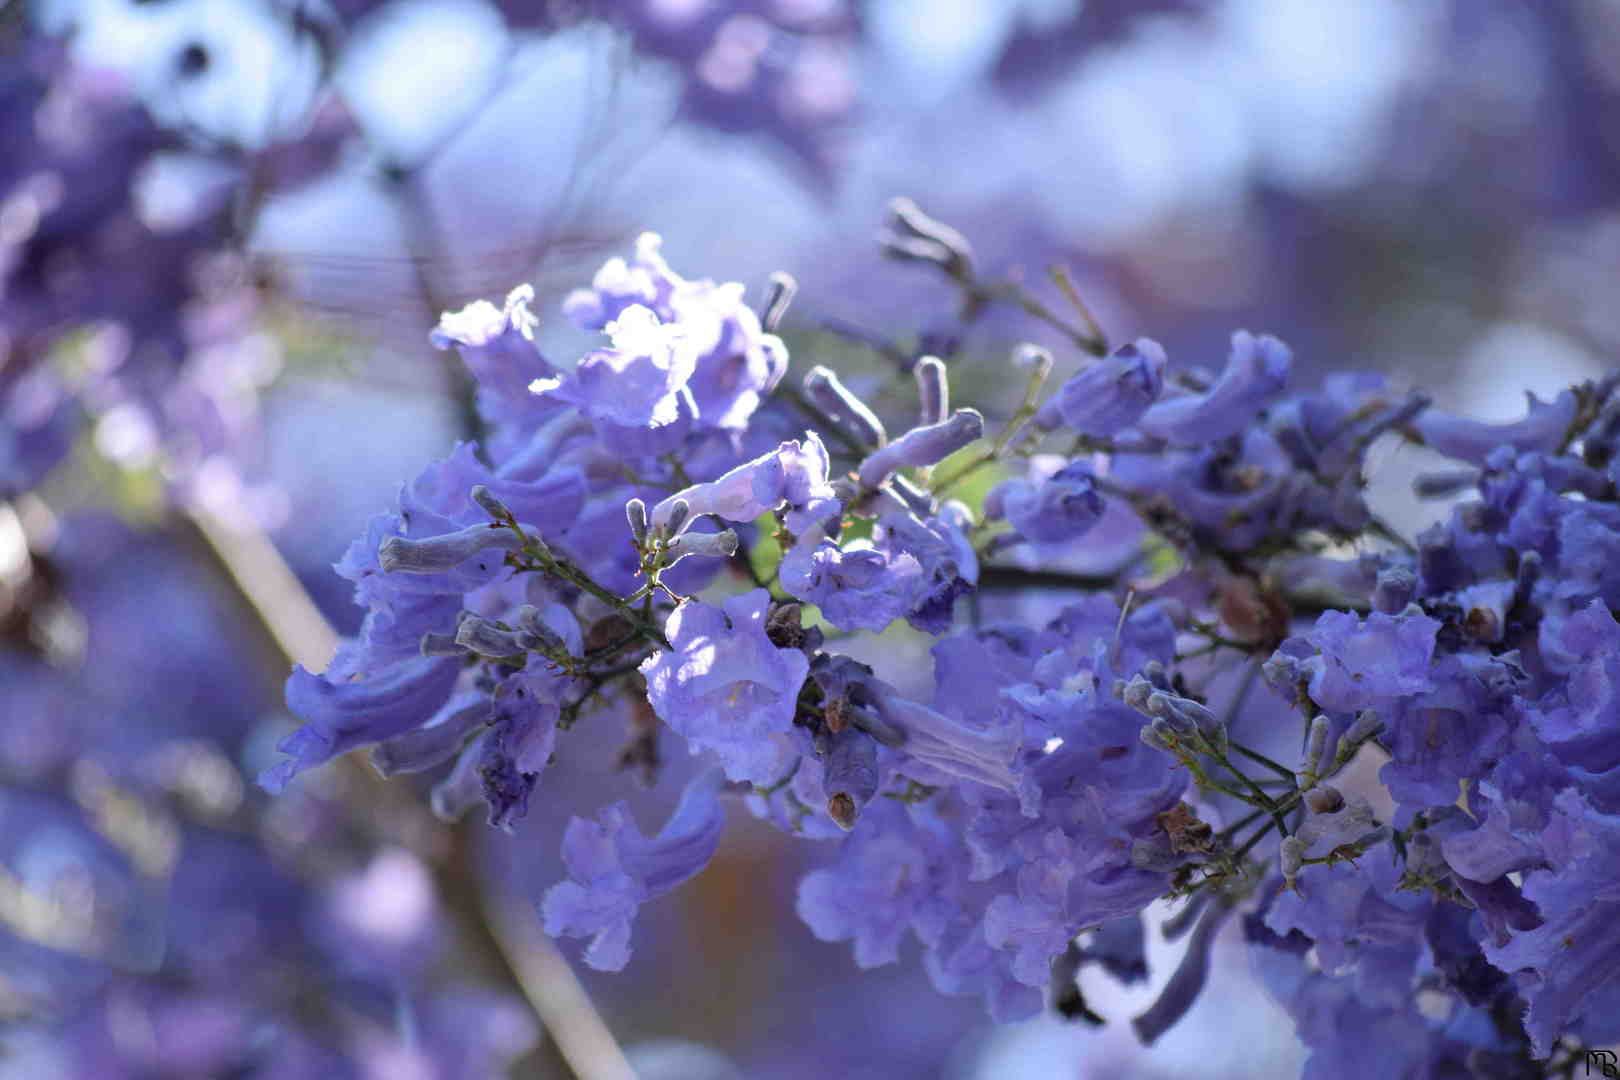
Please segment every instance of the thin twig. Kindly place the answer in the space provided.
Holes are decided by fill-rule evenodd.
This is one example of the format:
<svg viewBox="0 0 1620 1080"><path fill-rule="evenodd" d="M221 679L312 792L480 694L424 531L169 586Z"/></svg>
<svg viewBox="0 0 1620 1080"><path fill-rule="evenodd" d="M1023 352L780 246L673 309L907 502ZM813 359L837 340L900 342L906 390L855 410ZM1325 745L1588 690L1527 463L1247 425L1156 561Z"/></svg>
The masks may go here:
<svg viewBox="0 0 1620 1080"><path fill-rule="evenodd" d="M580 1080L636 1080L633 1069L569 962L543 934L533 932L531 915L497 887L480 889L483 917L518 982L565 1061Z"/></svg>
<svg viewBox="0 0 1620 1080"><path fill-rule="evenodd" d="M337 647L338 637L268 537L261 530L227 522L207 508L189 507L187 517L196 525L240 591L249 602L288 659L317 674L326 669Z"/></svg>

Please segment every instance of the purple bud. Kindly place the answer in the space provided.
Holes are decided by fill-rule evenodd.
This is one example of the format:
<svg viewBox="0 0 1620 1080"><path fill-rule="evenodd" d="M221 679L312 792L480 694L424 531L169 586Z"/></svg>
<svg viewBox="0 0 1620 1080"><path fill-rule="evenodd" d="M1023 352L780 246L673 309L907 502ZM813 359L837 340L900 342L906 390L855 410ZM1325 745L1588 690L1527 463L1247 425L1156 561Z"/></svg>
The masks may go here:
<svg viewBox="0 0 1620 1080"><path fill-rule="evenodd" d="M465 648L481 656L497 659L521 655L527 651L522 635L514 631L502 628L492 620L476 615L468 615L462 619L457 631L456 641Z"/></svg>
<svg viewBox="0 0 1620 1080"><path fill-rule="evenodd" d="M786 272L778 271L771 274L769 280L769 294L760 318L761 326L766 333L775 333L782 319L796 294L798 287L796 280Z"/></svg>
<svg viewBox="0 0 1620 1080"><path fill-rule="evenodd" d="M1280 870L1290 882L1300 872L1308 845L1306 841L1296 834L1284 838L1280 845Z"/></svg>
<svg viewBox="0 0 1620 1080"><path fill-rule="evenodd" d="M972 250L965 237L954 229L928 216L909 198L900 197L892 200L889 205L891 231L879 235L884 252L898 259L933 263L954 279L966 281L971 278Z"/></svg>
<svg viewBox="0 0 1620 1080"><path fill-rule="evenodd" d="M1304 773L1309 777L1315 777L1319 775L1320 764L1325 751L1330 728L1330 721L1326 715L1318 715L1311 722L1307 737Z"/></svg>
<svg viewBox="0 0 1620 1080"><path fill-rule="evenodd" d="M517 639L528 648L535 648L547 652L567 652L567 646L562 637L543 621L539 609L532 605L522 605L515 614L516 624L522 632Z"/></svg>
<svg viewBox="0 0 1620 1080"><path fill-rule="evenodd" d="M421 772L439 765L459 752L469 734L489 721L491 710L489 701L481 701L454 711L439 723L414 730L384 741L372 749L370 761L380 775L388 777L401 773Z"/></svg>
<svg viewBox="0 0 1620 1080"><path fill-rule="evenodd" d="M513 520L513 515L509 508L489 490L487 486L480 484L472 486L469 497L495 521L506 522Z"/></svg>
<svg viewBox="0 0 1620 1080"><path fill-rule="evenodd" d="M723 558L728 558L735 554L738 548L738 538L734 531L727 529L717 533L710 534L691 532L683 533L666 547L665 565L669 567L689 555Z"/></svg>
<svg viewBox="0 0 1620 1080"><path fill-rule="evenodd" d="M1223 750L1226 742L1226 733L1219 719L1206 707L1192 700L1169 692L1156 690L1148 696L1146 712L1169 723L1175 731L1185 737L1197 737L1207 741L1210 746Z"/></svg>
<svg viewBox="0 0 1620 1080"><path fill-rule="evenodd" d="M1139 673L1128 682L1116 681L1116 693L1126 705L1139 712L1146 714L1148 710L1148 700L1155 690L1155 686Z"/></svg>
<svg viewBox="0 0 1620 1080"><path fill-rule="evenodd" d="M1411 601L1417 589L1417 575L1408 567L1401 565L1393 565L1380 570L1371 600L1374 610L1390 615L1401 613Z"/></svg>
<svg viewBox="0 0 1620 1080"><path fill-rule="evenodd" d="M1291 366L1291 353L1287 346L1269 335L1257 337L1243 330L1233 334L1231 354L1221 375L1207 392L1160 400L1142 416L1139 426L1146 432L1175 446L1194 446L1210 443L1243 431L1263 408L1270 404L1285 388Z"/></svg>
<svg viewBox="0 0 1620 1080"><path fill-rule="evenodd" d="M427 657L460 656L465 653L452 635L429 631L423 634L420 643L420 655Z"/></svg>
<svg viewBox="0 0 1620 1080"><path fill-rule="evenodd" d="M388 537L378 548L379 563L383 571L419 574L434 574L449 571L480 552L492 548L515 550L521 547L517 535L506 527L493 524L476 524L453 533L418 540L399 536Z"/></svg>
<svg viewBox="0 0 1620 1080"><path fill-rule="evenodd" d="M943 422L928 426L914 428L888 445L869 456L860 466L859 475L862 485L875 488L899 467L919 467L935 464L979 438L983 431L983 416L975 409L959 409Z"/></svg>
<svg viewBox="0 0 1620 1080"><path fill-rule="evenodd" d="M649 523L646 505L640 498L631 498L625 505L627 520L633 536L638 547L645 544L649 530Z"/></svg>
<svg viewBox="0 0 1620 1080"><path fill-rule="evenodd" d="M1311 811L1318 814L1332 814L1344 808L1345 800L1343 794L1336 788L1330 785L1320 785L1306 793L1304 801Z"/></svg>
<svg viewBox="0 0 1620 1080"><path fill-rule="evenodd" d="M936 357L924 356L917 361L912 371L918 386L921 408L921 425L937 424L946 419L949 412L948 404L949 400L947 372L944 363Z"/></svg>
<svg viewBox="0 0 1620 1080"><path fill-rule="evenodd" d="M1376 735L1384 725L1376 709L1365 709L1360 712L1350 727L1340 738L1335 754L1333 767L1334 771L1348 763L1362 744Z"/></svg>
<svg viewBox="0 0 1620 1080"><path fill-rule="evenodd" d="M834 372L824 366L816 366L806 374L803 384L805 393L811 402L863 446L874 448L882 446L887 440L886 432L881 422L871 410L843 385Z"/></svg>
<svg viewBox="0 0 1620 1080"><path fill-rule="evenodd" d="M654 517L654 521L660 533L665 536L678 535L687 523L691 509L690 505L684 498L675 498L660 504Z"/></svg>
<svg viewBox="0 0 1620 1080"><path fill-rule="evenodd" d="M1146 338L1121 347L1109 356L1088 367L1069 379L1042 410L1051 419L1061 418L1062 422L1084 435L1109 438L1136 423L1161 394L1167 360L1163 348Z"/></svg>
<svg viewBox="0 0 1620 1080"><path fill-rule="evenodd" d="M936 505L931 495L914 484L901 475L897 474L889 478L884 490L893 494L901 504L900 509L925 519L935 515Z"/></svg>

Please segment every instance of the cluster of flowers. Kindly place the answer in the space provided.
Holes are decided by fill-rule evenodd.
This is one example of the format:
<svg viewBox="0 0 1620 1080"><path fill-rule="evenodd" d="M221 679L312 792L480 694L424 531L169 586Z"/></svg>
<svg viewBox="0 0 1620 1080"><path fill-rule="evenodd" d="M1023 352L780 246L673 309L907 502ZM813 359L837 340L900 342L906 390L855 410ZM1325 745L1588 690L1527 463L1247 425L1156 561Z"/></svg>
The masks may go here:
<svg viewBox="0 0 1620 1080"><path fill-rule="evenodd" d="M132 468L158 467L178 501L189 503L223 491L234 499L260 448L258 395L280 371L280 351L258 322L260 294L241 249L255 209L326 174L363 134L341 108L328 107L258 147L240 147L161 127L117 75L77 67L64 40L28 34L0 62L7 160L0 166L0 498L32 490L69 451L83 424L94 424L96 445L106 458ZM853 92L847 52L855 23L839 4L806 13L789 4L745 3L706 6L683 14L640 3L589 4L572 16L623 25L642 49L676 63L686 78L691 117L714 126L766 130L818 171L826 171L829 130L850 108ZM330 54L345 42L343 27L312 16L296 25ZM518 2L507 5L514 26L553 26L556 5ZM164 176L164 161L208 157L208 181ZM181 60L181 79L206 70L206 53L192 70ZM343 5L350 18L387 5Z"/></svg>
<svg viewBox="0 0 1620 1080"><path fill-rule="evenodd" d="M494 432L487 448L464 444L413 481L338 564L369 614L324 675L294 671L287 701L305 720L264 782L271 788L358 746L385 775L447 767L433 789L433 808L451 817L482 801L496 826L517 820L545 769L617 713L631 736L619 760L651 767L665 728L711 761L655 836L641 830L622 802L568 825L561 844L569 875L539 902L548 934L589 938L584 960L601 969L626 965L637 906L696 875L716 850L728 798L795 835L825 843L829 858L800 884L798 912L820 939L850 942L861 967L891 962L911 934L941 992L979 995L999 1020L1055 1009L1094 1022L1075 976L1089 962L1128 982L1146 977L1144 908L1165 895L1185 900L1166 933L1191 935L1182 965L1135 1029L1149 1043L1181 1017L1203 987L1213 936L1235 912L1320 1073L1527 1075L1533 1061L1616 1040L1612 901L1620 844L1614 720L1620 713L1619 378L1577 387L1506 426L1448 415L1372 374L1332 375L1314 392L1290 387L1291 351L1276 339L1237 332L1222 370L1174 369L1150 339L1108 350L1094 328L1069 334L1094 357L1047 396L1053 356L1028 345L1015 354L1029 390L998 432L977 410L951 406L946 364L930 356L908 361L920 402L900 435L825 367L791 380L778 328L792 285L779 276L761 316L743 304L743 287L680 278L648 234L564 304L571 321L608 339L571 369L556 369L534 348L528 290L444 316L433 340L461 351ZM1364 501L1364 457L1380 437L1423 443L1469 468L1421 482L1428 493L1481 493L1412 543L1381 522ZM906 693L837 644L903 622L933 638L933 694ZM886 244L981 296L966 240L901 201ZM956 600L989 587L1039 586L1072 602L1019 621L964 620ZM1003 474L975 508L948 496L985 468ZM1124 553L1112 573L1073 573L1075 555L1099 549ZM1340 774L1382 758L1382 789Z"/></svg>
<svg viewBox="0 0 1620 1080"><path fill-rule="evenodd" d="M0 498L31 490L68 451L81 420L95 421L98 445L111 458L133 466L164 462L174 483L186 488L217 458L251 442L257 430L256 392L277 372L278 354L262 335L253 334L256 299L241 258L227 251L228 200L212 191L185 208L160 212L138 204L139 177L179 141L157 127L146 112L107 77L75 68L55 42L34 38L3 61L6 159L0 173L0 409Z"/></svg>
<svg viewBox="0 0 1620 1080"><path fill-rule="evenodd" d="M8 1074L33 1077L234 1076L277 1077L496 1076L537 1042L537 1024L523 999L472 975L447 901L427 860L406 845L428 815L409 800L369 822L346 812L338 788L321 784L273 801L245 782L237 764L271 750L262 720L274 714L274 686L257 662L264 646L239 619L237 604L181 545L157 532L135 532L105 514L62 518L54 541L30 520L30 555L0 578L0 675L7 723L0 725L0 1017ZM16 553L18 515L0 510L0 542Z"/></svg>
<svg viewBox="0 0 1620 1080"><path fill-rule="evenodd" d="M845 0L806 4L793 0L735 0L697 5L674 5L647 0L594 0L592 10L627 30L639 51L672 63L683 78L683 113L697 121L723 131L761 131L771 136L824 179L832 163L832 141L837 128L852 117L856 94L855 39L859 23L854 7Z"/></svg>

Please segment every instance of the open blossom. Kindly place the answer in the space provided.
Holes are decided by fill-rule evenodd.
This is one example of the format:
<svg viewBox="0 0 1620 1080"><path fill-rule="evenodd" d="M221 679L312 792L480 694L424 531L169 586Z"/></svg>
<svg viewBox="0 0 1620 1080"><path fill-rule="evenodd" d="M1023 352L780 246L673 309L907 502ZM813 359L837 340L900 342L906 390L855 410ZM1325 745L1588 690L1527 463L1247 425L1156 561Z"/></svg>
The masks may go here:
<svg viewBox="0 0 1620 1080"><path fill-rule="evenodd" d="M1041 409L1036 421L1046 427L1054 427L1060 422L1087 436L1112 437L1136 423L1162 393L1167 359L1162 347L1147 338L1121 346L1107 357L1089 365L1062 385Z"/></svg>
<svg viewBox="0 0 1620 1080"><path fill-rule="evenodd" d="M676 430L677 421L689 423L695 411L687 385L696 367L697 357L679 325L665 324L648 308L632 305L606 326L613 348L594 351L581 360L574 374L536 379L530 385L531 392L571 403L595 423L601 437L635 439L638 447L649 448L662 446L684 430ZM650 435L659 431L663 437L655 441Z"/></svg>
<svg viewBox="0 0 1620 1080"><path fill-rule="evenodd" d="M781 775L781 749L775 739L791 730L799 692L808 673L808 660L800 650L774 646L764 630L769 595L761 589L730 598L720 608L689 599L670 616L665 628L673 650L659 652L641 666L648 685L648 700L661 719L698 750L715 750L731 779L767 784Z"/></svg>
<svg viewBox="0 0 1620 1080"><path fill-rule="evenodd" d="M1287 346L1269 335L1256 336L1240 330L1232 336L1231 352L1226 366L1208 391L1159 399L1142 418L1139 425L1146 432L1177 446L1193 446L1210 442L1241 432L1261 409L1281 395L1290 373L1292 355Z"/></svg>
<svg viewBox="0 0 1620 1080"><path fill-rule="evenodd" d="M570 823L563 839L563 856L571 879L549 889L542 909L548 935L591 937L583 958L595 969L617 971L629 961L631 924L640 905L669 891L698 873L715 853L725 821L718 795L721 779L719 770L709 770L690 781L674 814L655 837L643 835L622 801L601 811L596 822L575 818Z"/></svg>

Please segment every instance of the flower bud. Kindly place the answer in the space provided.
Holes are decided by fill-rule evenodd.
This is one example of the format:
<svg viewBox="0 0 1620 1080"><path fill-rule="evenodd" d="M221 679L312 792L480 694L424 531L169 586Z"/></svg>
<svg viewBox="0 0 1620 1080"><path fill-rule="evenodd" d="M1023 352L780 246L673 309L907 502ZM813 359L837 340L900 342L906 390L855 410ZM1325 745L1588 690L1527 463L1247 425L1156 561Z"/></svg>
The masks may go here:
<svg viewBox="0 0 1620 1080"><path fill-rule="evenodd" d="M638 547L645 545L649 529L649 524L646 505L640 498L631 498L625 505L628 523L635 541Z"/></svg>
<svg viewBox="0 0 1620 1080"><path fill-rule="evenodd" d="M1371 600L1374 610L1386 614L1396 614L1403 610L1416 592L1418 578L1410 568L1402 565L1393 565L1380 570Z"/></svg>
<svg viewBox="0 0 1620 1080"><path fill-rule="evenodd" d="M1290 884L1303 867L1303 862L1308 845L1305 840L1297 835L1291 835L1281 840L1279 865L1282 872Z"/></svg>
<svg viewBox="0 0 1620 1080"><path fill-rule="evenodd" d="M798 289L797 281L787 272L778 271L771 274L769 280L769 293L760 318L762 329L767 333L775 333L782 319L795 296Z"/></svg>
<svg viewBox="0 0 1620 1080"><path fill-rule="evenodd" d="M1320 775L1320 767L1330 729L1330 721L1326 715L1318 715L1312 721L1308 730L1303 773L1308 782Z"/></svg>
<svg viewBox="0 0 1620 1080"><path fill-rule="evenodd" d="M492 620L476 615L467 615L461 622L456 635L457 643L476 654L493 659L502 659L523 654L527 651L521 634L501 627Z"/></svg>
<svg viewBox="0 0 1620 1080"><path fill-rule="evenodd" d="M434 574L449 571L480 552L492 548L515 550L521 547L517 535L506 527L493 524L476 524L453 533L422 539L393 536L384 540L378 548L378 560L383 571L423 574Z"/></svg>
<svg viewBox="0 0 1620 1080"><path fill-rule="evenodd" d="M811 402L861 445L874 448L882 446L888 439L881 422L872 411L841 383L836 374L826 367L816 366L807 373L803 381L804 392Z"/></svg>
<svg viewBox="0 0 1620 1080"><path fill-rule="evenodd" d="M1304 798L1306 805L1314 814L1330 814L1341 810L1345 805L1345 798L1337 788L1324 784L1316 787L1307 792Z"/></svg>
<svg viewBox="0 0 1620 1080"><path fill-rule="evenodd" d="M426 632L422 637L420 644L420 651L422 656L458 656L463 654L463 650L456 640L454 636L435 632Z"/></svg>
<svg viewBox="0 0 1620 1080"><path fill-rule="evenodd" d="M546 652L566 652L567 647L561 636L543 622L539 609L532 605L525 604L519 608L515 616L515 621L522 633L519 639L528 648L534 648Z"/></svg>
<svg viewBox="0 0 1620 1080"><path fill-rule="evenodd" d="M891 231L880 234L880 242L886 254L902 260L928 262L939 266L948 276L961 281L970 280L972 275L972 250L965 237L954 229L928 216L911 199L902 197L891 200L889 206Z"/></svg>
<svg viewBox="0 0 1620 1080"><path fill-rule="evenodd" d="M674 499L662 513L662 521L658 522L658 531L666 537L679 535L685 526L690 515L690 505L685 499Z"/></svg>
<svg viewBox="0 0 1620 1080"><path fill-rule="evenodd" d="M902 509L924 519L935 515L936 505L931 495L914 484L903 476L897 474L890 477L884 489L893 494L901 505Z"/></svg>
<svg viewBox="0 0 1620 1080"><path fill-rule="evenodd" d="M1377 734L1383 725L1378 713L1375 709L1366 709L1361 711L1349 729L1341 736L1334 758L1334 771L1348 763L1363 743Z"/></svg>
<svg viewBox="0 0 1620 1080"><path fill-rule="evenodd" d="M1167 359L1162 347L1147 338L1122 346L1110 355L1084 369L1064 383L1038 416L1040 426L1055 426L1058 420L1082 434L1097 437L1111 437L1135 423L1159 397L1162 392Z"/></svg>
<svg viewBox="0 0 1620 1080"><path fill-rule="evenodd" d="M935 356L924 356L918 360L912 371L917 383L921 407L920 424L925 425L937 424L945 419L949 412L948 405L949 399L947 373L944 363Z"/></svg>
<svg viewBox="0 0 1620 1080"><path fill-rule="evenodd" d="M1152 683L1139 673L1128 682L1116 679L1115 692L1126 705L1144 714L1148 712L1148 701L1155 689Z"/></svg>
<svg viewBox="0 0 1620 1080"><path fill-rule="evenodd" d="M710 534L690 532L683 533L665 548L664 566L670 566L689 555L728 558L735 554L738 548L738 537L733 530L727 529L718 533Z"/></svg>
<svg viewBox="0 0 1620 1080"><path fill-rule="evenodd" d="M860 466L859 476L863 486L876 487L896 469L907 466L917 467L935 464L979 438L983 432L983 416L975 409L960 409L940 423L913 429L869 456Z"/></svg>
<svg viewBox="0 0 1620 1080"><path fill-rule="evenodd" d="M491 492L487 486L480 484L473 487L470 493L471 500L482 509L495 521L505 522L513 520L513 516L508 507Z"/></svg>

